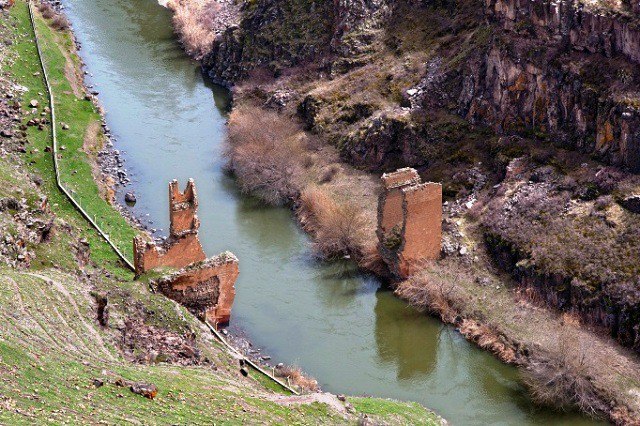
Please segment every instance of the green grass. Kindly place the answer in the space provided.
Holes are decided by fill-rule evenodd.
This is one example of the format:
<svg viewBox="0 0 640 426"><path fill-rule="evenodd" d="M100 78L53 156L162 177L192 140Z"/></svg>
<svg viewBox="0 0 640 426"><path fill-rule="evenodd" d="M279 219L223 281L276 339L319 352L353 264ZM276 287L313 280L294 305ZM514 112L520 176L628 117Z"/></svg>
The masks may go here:
<svg viewBox="0 0 640 426"><path fill-rule="evenodd" d="M100 197L98 187L94 182L88 155L83 150L84 135L89 125L100 120L99 113L90 101L76 98L64 72L66 60L62 50L65 49L78 67L78 58L70 52L73 43L70 33L52 30L43 19L36 15L36 23L40 42L56 104L58 141L60 146L67 147L60 154L59 164L63 185L75 192L74 196L88 213L94 216L99 223L125 255L132 259L132 240L136 232L116 210ZM129 278L130 274L115 256L112 248L87 223L55 185L52 154L44 151L46 147L51 145L51 130L40 131L35 127L28 127L29 146L27 159L34 171L42 177L54 212L59 216L67 218L83 230L83 234L89 240L93 259L111 272ZM18 38L11 48L18 58L9 70L18 83L30 89L23 96L23 105L27 112L30 99L37 99L41 106L48 105L45 88L40 69L26 2L19 0L11 10L11 19L15 22ZM60 122L68 123L70 130L62 130Z"/></svg>
<svg viewBox="0 0 640 426"><path fill-rule="evenodd" d="M423 425L441 425L441 419L436 415L419 404L415 403L399 403L393 400L389 400L372 398L353 397L348 399L357 412L371 416L381 416L388 419L395 418L400 424Z"/></svg>
<svg viewBox="0 0 640 426"><path fill-rule="evenodd" d="M358 415L366 414L373 419L383 420L388 424L439 424L437 417L417 404L365 398L350 399L357 413L346 418L323 403L278 404L267 396L272 393L255 372L247 378L241 377L237 363L215 345L207 355L216 366L183 367L165 364L135 365L122 360L108 332L94 322L87 289L71 275L54 270L40 271L36 274L0 268L0 403L0 424L85 424L99 421L111 424L308 424L356 424ZM156 400L147 400L115 384L121 378L128 381L153 383L159 390ZM96 389L92 383L95 378L103 379L105 385ZM197 328L195 320L184 311L185 321L192 321L191 328ZM173 305L169 300L158 297L158 303Z"/></svg>

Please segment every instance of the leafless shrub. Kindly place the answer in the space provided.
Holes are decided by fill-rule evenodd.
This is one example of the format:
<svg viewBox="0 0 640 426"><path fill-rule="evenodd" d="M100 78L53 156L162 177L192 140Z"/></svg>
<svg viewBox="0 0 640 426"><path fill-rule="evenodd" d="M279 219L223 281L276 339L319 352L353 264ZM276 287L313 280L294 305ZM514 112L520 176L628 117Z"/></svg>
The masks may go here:
<svg viewBox="0 0 640 426"><path fill-rule="evenodd" d="M181 42L188 54L192 55L195 59L200 59L210 52L216 36L214 29L215 25L215 18L221 7L220 3L209 0L192 0L187 2L175 1L169 2L168 6L173 9L174 13L173 18L173 24Z"/></svg>
<svg viewBox="0 0 640 426"><path fill-rule="evenodd" d="M273 82L274 78L274 72L266 66L258 66L248 72L248 76L246 82L247 86L259 86L268 83Z"/></svg>
<svg viewBox="0 0 640 426"><path fill-rule="evenodd" d="M323 169L320 177L319 180L320 183L327 183L332 181L334 177L338 174L340 170L340 166L336 164L333 164Z"/></svg>
<svg viewBox="0 0 640 426"><path fill-rule="evenodd" d="M40 2L37 7L42 16L46 19L50 19L56 16L56 12L52 6L48 3L44 2Z"/></svg>
<svg viewBox="0 0 640 426"><path fill-rule="evenodd" d="M412 276L406 281L400 284L396 290L396 294L403 299L407 301L412 305L418 308L440 316L446 322L454 322L455 317L459 314L462 301L456 290L458 275L452 272L423 271Z"/></svg>
<svg viewBox="0 0 640 426"><path fill-rule="evenodd" d="M70 24L69 20L63 15L59 14L53 18L51 22L51 26L55 29L62 31L66 30L70 28Z"/></svg>
<svg viewBox="0 0 640 426"><path fill-rule="evenodd" d="M315 236L314 248L319 255L324 258L331 258L339 256L350 255L360 259L367 240L366 229L366 220L362 211L359 207L349 201L337 202L325 191L316 187L308 187L301 193L300 202L300 207L306 214L310 223L310 227Z"/></svg>
<svg viewBox="0 0 640 426"><path fill-rule="evenodd" d="M609 195L605 195L607 196L602 196L597 199L594 203L594 207L596 211L601 211L605 210L613 204L613 197Z"/></svg>
<svg viewBox="0 0 640 426"><path fill-rule="evenodd" d="M360 256L356 258L358 266L364 270L371 272L380 277L386 277L390 276L390 272L386 263L381 256L376 243L374 242L365 245L362 249Z"/></svg>
<svg viewBox="0 0 640 426"><path fill-rule="evenodd" d="M305 155L302 162L303 167L308 169L308 168L312 167L315 163L316 159L313 154L307 154L309 155Z"/></svg>
<svg viewBox="0 0 640 426"><path fill-rule="evenodd" d="M285 203L296 196L300 192L299 184L301 176L304 151L298 138L298 128L293 122L280 116L275 112L262 110L256 107L237 108L232 114L229 123L228 143L225 154L229 161L228 168L236 174L240 186L243 192L254 194L268 203L276 205Z"/></svg>
<svg viewBox="0 0 640 426"><path fill-rule="evenodd" d="M590 380L586 360L586 348L587 342L583 342L575 332L575 328L565 323L563 331L563 336L558 342L558 347L553 357L548 357L544 360L535 360L522 372L526 386L528 387L534 400L540 404L558 407L562 409L577 408L590 415L595 416L607 411L608 407L598 396L597 392Z"/></svg>
<svg viewBox="0 0 640 426"><path fill-rule="evenodd" d="M302 372L302 370L298 367L285 365L279 367L275 369L276 376L283 378L288 379L290 384L299 388L304 392L314 392L319 390L318 382L314 379L310 377L306 377Z"/></svg>

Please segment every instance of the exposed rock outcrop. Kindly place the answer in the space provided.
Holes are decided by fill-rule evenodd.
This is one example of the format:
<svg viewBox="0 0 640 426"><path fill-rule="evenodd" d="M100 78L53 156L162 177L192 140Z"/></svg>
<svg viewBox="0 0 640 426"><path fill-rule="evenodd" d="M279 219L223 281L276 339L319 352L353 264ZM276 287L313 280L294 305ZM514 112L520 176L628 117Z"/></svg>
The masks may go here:
<svg viewBox="0 0 640 426"><path fill-rule="evenodd" d="M213 80L229 86L248 76L251 71L257 68L265 68L277 75L283 69L309 61L337 55L344 58L351 55L356 55L369 49L374 37L375 31L382 26L384 17L389 13L391 0L339 0L315 2L261 0L245 4L241 12L241 19L239 25L232 24L216 38L209 54L204 57L202 62L205 69Z"/></svg>

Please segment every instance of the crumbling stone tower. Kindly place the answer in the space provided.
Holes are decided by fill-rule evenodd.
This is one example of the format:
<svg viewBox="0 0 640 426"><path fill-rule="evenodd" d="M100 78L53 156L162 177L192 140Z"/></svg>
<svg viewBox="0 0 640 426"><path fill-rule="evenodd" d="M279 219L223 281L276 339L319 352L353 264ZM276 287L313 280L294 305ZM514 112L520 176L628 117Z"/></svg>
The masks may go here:
<svg viewBox="0 0 640 426"><path fill-rule="evenodd" d="M377 235L379 240L378 249L383 259L388 266L395 279L405 279L416 271L425 260L434 260L440 257L442 232L441 228L442 216L442 185L435 183L422 183L417 171L412 168L404 168L382 176L383 191L379 198Z"/></svg>
<svg viewBox="0 0 640 426"><path fill-rule="evenodd" d="M198 232L200 224L197 214L198 199L193 179L190 179L184 192L180 191L177 180L173 180L169 185L170 227L170 234L166 242L161 245L146 241L138 235L134 240L134 263L136 275L140 275L150 270L161 266L177 268L182 268L192 263L205 260L206 256L199 241Z"/></svg>
<svg viewBox="0 0 640 426"><path fill-rule="evenodd" d="M182 236L189 234L197 234L200 224L197 214L198 200L194 182L193 179L189 179L185 191L181 193L177 180L173 180L169 185L170 224L170 235L176 238Z"/></svg>

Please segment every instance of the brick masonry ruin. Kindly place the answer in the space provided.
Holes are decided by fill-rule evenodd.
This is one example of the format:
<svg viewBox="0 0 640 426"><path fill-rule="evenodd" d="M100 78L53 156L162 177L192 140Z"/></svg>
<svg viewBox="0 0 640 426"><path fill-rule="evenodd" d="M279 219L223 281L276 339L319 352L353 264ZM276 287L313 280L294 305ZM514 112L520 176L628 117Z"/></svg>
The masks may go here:
<svg viewBox="0 0 640 426"><path fill-rule="evenodd" d="M194 263L173 274L165 276L153 282L151 286L166 296L180 303L188 309L199 318L214 324L224 324L229 322L232 307L235 295L235 282L239 273L238 260L231 252L225 252L220 255L201 262Z"/></svg>
<svg viewBox="0 0 640 426"><path fill-rule="evenodd" d="M238 259L229 251L207 260L198 237L198 231L200 224L197 214L198 199L194 181L189 179L185 191L181 193L177 180L172 181L169 186L170 234L167 240L161 244L147 241L141 236L136 236L133 243L134 249L134 261L136 277L156 268L172 268L180 270L153 281L150 286L184 306L201 319L218 325L229 322L231 310L235 295L235 282L239 274Z"/></svg>
<svg viewBox="0 0 640 426"><path fill-rule="evenodd" d="M175 179L169 185L170 229L169 238L161 245L146 241L143 237L137 236L134 240L134 262L136 275L140 275L150 270L160 267L182 268L192 263L205 260L206 256L199 241L198 232L200 224L197 214L198 200L194 182L190 179L184 192L180 191L178 183Z"/></svg>
<svg viewBox="0 0 640 426"><path fill-rule="evenodd" d="M422 183L421 179L416 170L411 168L404 168L382 176L383 190L379 198L378 213L378 226L377 233L379 241L378 245L380 254L388 266L394 278L399 279L405 279L416 271L424 261L439 259L441 250L442 228L442 185L435 183Z"/></svg>

